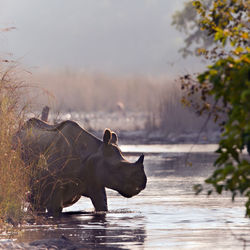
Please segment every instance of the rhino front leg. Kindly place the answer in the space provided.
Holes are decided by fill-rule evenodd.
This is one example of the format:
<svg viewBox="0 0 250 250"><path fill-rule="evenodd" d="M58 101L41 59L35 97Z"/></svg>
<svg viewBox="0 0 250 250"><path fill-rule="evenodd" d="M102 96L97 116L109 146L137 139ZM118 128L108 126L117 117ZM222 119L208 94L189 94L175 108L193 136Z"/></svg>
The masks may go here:
<svg viewBox="0 0 250 250"><path fill-rule="evenodd" d="M102 188L94 190L92 190L91 194L89 196L91 200L94 207L95 207L95 211L108 211L107 203L107 199L106 192L104 187L102 187Z"/></svg>
<svg viewBox="0 0 250 250"><path fill-rule="evenodd" d="M55 217L59 217L60 216L62 212L62 208L58 206L56 207L48 206L47 209L48 211L48 215L50 215Z"/></svg>
<svg viewBox="0 0 250 250"><path fill-rule="evenodd" d="M62 210L62 193L62 189L59 185L59 187L56 187L52 193L47 203L47 206L48 214L57 217L61 214Z"/></svg>

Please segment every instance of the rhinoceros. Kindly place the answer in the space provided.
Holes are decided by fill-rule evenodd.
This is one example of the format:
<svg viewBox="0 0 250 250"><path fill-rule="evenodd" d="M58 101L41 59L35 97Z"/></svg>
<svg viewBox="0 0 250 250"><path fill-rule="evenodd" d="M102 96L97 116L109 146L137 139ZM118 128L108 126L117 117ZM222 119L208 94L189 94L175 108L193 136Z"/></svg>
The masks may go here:
<svg viewBox="0 0 250 250"><path fill-rule="evenodd" d="M135 163L128 162L124 157L118 145L118 138L116 134L109 129L105 129L102 141L79 126L76 122L68 120L56 125L50 125L36 118L30 118L17 133L15 137L15 141L20 143L22 151L22 157L26 164L30 166L31 172L31 178L30 185L31 189L30 202L35 210L43 211L47 210L50 214L57 215L61 213L63 208L71 205L78 201L82 195L90 198L96 211L108 211L107 200L105 188L109 188L117 191L123 196L128 198L138 194L146 187L147 178L145 174L143 165L144 155L141 155Z"/></svg>

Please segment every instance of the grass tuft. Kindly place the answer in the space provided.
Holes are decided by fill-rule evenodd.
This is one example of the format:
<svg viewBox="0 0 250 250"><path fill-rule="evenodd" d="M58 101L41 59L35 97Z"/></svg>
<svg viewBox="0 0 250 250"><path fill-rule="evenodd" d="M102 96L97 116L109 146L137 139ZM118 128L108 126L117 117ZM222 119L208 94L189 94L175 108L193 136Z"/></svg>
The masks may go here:
<svg viewBox="0 0 250 250"><path fill-rule="evenodd" d="M13 69L5 70L2 66L3 71L0 72L0 227L6 224L6 222L16 225L22 222L24 215L25 196L28 190L27 179L27 171L21 158L20 149L18 145L13 146L13 137L17 130L23 119L23 111L20 107L21 99L21 94L22 84L15 81ZM1 70L1 64L0 69Z"/></svg>

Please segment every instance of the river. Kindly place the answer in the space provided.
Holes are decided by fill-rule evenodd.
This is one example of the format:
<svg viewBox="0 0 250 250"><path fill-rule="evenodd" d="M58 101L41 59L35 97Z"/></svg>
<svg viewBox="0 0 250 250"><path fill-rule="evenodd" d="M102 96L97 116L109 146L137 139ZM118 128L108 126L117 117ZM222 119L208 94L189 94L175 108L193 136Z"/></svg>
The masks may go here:
<svg viewBox="0 0 250 250"><path fill-rule="evenodd" d="M75 205L63 210L63 216L58 219L49 218L44 224L27 225L15 239L20 242L27 242L47 238L55 238L64 236L76 242L84 244L87 248L112 249L242 249L245 243L245 249L250 248L250 220L244 217L244 198L237 198L233 204L228 193L221 196L214 195L207 197L206 193L195 196L192 188L194 184L201 183L213 170L212 164L216 156L213 152L217 145L136 145L122 145L121 149L129 160L135 161L141 153L145 153L145 171L148 178L147 188L138 195L129 199L123 197L111 190L107 191L109 210L108 214L93 214L93 207L89 199L82 197Z"/></svg>

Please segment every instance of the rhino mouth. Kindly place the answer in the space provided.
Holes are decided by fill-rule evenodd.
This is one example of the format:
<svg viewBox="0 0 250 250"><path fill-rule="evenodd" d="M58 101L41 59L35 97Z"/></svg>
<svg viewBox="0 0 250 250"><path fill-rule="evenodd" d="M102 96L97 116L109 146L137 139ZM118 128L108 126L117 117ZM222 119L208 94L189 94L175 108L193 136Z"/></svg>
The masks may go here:
<svg viewBox="0 0 250 250"><path fill-rule="evenodd" d="M136 195L141 192L144 188L139 187L135 187L137 188L133 189L133 192L129 192L127 193L120 191L118 191L118 193L127 198L130 198L134 196L135 195Z"/></svg>
<svg viewBox="0 0 250 250"><path fill-rule="evenodd" d="M119 194L120 194L126 198L130 198L134 195L130 195L125 193L119 192Z"/></svg>

